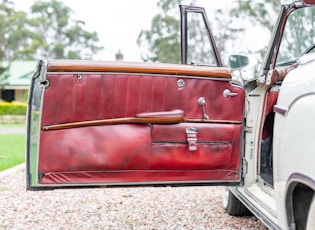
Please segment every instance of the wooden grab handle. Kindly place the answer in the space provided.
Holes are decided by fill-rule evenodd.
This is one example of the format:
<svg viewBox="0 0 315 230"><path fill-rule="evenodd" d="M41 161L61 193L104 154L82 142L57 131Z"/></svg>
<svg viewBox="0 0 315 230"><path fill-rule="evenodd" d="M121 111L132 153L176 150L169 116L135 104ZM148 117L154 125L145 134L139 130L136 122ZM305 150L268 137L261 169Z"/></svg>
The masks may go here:
<svg viewBox="0 0 315 230"><path fill-rule="evenodd" d="M43 131L58 130L66 129L83 127L96 126L108 125L127 124L175 124L183 122L185 120L183 116L180 116L176 117L139 117L121 118L98 120L79 122L70 123L53 125L44 126L42 129Z"/></svg>

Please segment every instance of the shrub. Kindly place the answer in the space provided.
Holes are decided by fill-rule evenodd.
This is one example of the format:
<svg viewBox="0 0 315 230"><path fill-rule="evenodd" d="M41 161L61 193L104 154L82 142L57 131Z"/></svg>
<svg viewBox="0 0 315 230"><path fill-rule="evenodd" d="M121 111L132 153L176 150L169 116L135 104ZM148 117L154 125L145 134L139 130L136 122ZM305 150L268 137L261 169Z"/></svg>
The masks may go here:
<svg viewBox="0 0 315 230"><path fill-rule="evenodd" d="M27 105L26 103L18 102L0 102L0 115L26 115L26 111Z"/></svg>

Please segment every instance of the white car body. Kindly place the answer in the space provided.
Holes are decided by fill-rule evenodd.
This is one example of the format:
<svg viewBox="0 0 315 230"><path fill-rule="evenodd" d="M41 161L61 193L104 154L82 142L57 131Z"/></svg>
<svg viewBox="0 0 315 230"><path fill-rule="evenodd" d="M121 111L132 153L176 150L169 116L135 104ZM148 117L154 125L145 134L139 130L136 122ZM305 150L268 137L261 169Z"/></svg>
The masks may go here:
<svg viewBox="0 0 315 230"><path fill-rule="evenodd" d="M310 206L314 199L315 183L315 131L315 57L314 53L311 53L302 55L297 61L298 66L289 71L280 85L272 85L273 78L276 66L271 67L265 73L260 75L257 86L254 90L248 92L247 97L248 102L246 127L247 127L245 146L245 159L247 163L247 173L244 178L244 185L230 188L234 195L269 227L272 229L302 229L306 227L306 221L309 223L307 227L311 229L315 227L310 224L314 217L314 205ZM273 186L267 184L259 175L260 167L259 159L261 150L259 140L261 140L266 104L268 100L268 91L279 91L279 97L274 105L275 119L274 117L272 156L273 154ZM275 34L270 44L278 43L275 39L280 39ZM276 26L284 26L283 21ZM298 221L305 223L299 226ZM273 50L269 48L269 54Z"/></svg>
<svg viewBox="0 0 315 230"><path fill-rule="evenodd" d="M275 117L274 134L274 145L273 149L274 161L274 188L264 184L259 178L256 172L257 156L253 153L259 150L254 148L254 142L255 138L252 133L247 135L247 152L246 159L248 166L244 185L239 187L230 188L247 207L252 211L266 224L272 228L281 228L285 229L289 227L295 229L294 225L289 226L287 222L288 208L286 205L293 205L286 201L290 196L292 192L290 186L296 186L296 183L306 185L314 190L315 167L314 166L315 157L314 153L315 147L315 138L314 134L315 124L314 120L315 112L315 56L312 54L312 59L305 62L300 59L300 66L296 69L291 71L286 77L281 86L276 107L283 109L283 114L276 113ZM258 108L264 107L258 105L265 100L256 101L250 99L251 108L254 104L257 108L254 107L249 113L247 126L260 130L260 124L255 117L263 113ZM255 89L254 93L262 93L265 89L265 85Z"/></svg>
<svg viewBox="0 0 315 230"><path fill-rule="evenodd" d="M276 114L275 127L274 147L275 159L275 197L279 211L284 210L285 198L288 193L288 187L292 182L294 176L304 177L300 178L304 183L308 183L307 178L314 180L315 172L314 162L315 158L314 152L315 148L314 134L315 124L314 120L315 110L315 79L314 74L315 64L314 60L315 56L312 54L312 60L304 63L301 59L300 67L290 73L286 78L281 87L282 93L280 93L277 105L288 110L285 115ZM279 223L285 223L284 217L279 215ZM309 186L314 186L314 184L309 184Z"/></svg>

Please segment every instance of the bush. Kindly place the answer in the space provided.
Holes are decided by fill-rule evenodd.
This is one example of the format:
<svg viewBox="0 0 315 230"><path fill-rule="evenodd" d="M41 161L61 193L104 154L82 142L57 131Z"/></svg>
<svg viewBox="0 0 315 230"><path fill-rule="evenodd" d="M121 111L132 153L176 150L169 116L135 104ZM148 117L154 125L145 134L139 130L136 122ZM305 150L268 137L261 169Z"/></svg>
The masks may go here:
<svg viewBox="0 0 315 230"><path fill-rule="evenodd" d="M0 115L26 115L27 104L26 103L18 102L0 102Z"/></svg>

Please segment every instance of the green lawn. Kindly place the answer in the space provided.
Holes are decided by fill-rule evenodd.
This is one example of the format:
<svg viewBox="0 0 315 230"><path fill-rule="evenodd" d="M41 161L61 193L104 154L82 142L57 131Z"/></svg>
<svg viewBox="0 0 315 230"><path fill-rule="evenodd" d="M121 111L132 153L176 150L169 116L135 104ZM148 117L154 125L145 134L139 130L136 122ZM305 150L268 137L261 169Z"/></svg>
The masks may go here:
<svg viewBox="0 0 315 230"><path fill-rule="evenodd" d="M21 135L11 134L9 135L0 135L0 171L2 171L9 168L24 162L25 160L25 135ZM0 127L3 127L2 124ZM12 125L9 127L13 127ZM24 126L19 126L22 127Z"/></svg>
<svg viewBox="0 0 315 230"><path fill-rule="evenodd" d="M0 128L24 128L27 126L24 124L0 124Z"/></svg>

